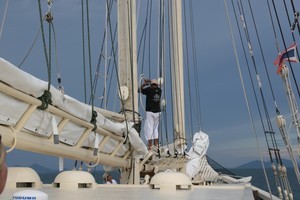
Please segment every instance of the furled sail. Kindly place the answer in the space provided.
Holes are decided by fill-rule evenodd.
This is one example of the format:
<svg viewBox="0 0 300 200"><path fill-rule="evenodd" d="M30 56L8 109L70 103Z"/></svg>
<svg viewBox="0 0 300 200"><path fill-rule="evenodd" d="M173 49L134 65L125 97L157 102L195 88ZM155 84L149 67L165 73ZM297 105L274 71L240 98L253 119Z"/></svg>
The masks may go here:
<svg viewBox="0 0 300 200"><path fill-rule="evenodd" d="M46 110L35 109L27 119L23 127L19 128L31 134L40 138L50 138L56 132L55 129L59 128L59 141L69 146L77 146L87 148L99 147L102 142L101 152L118 156L124 156L126 152L130 151L129 143L124 141L128 138L136 152L135 155L141 157L147 154L147 149L136 131L132 128L133 123L120 122L112 120L97 112L97 127L105 132L105 134L100 134L92 131L93 127L88 129L84 126L80 124L76 124L77 119L82 120L82 123L91 125L90 123L92 116L92 107L62 93L51 85L50 90L52 103L51 105L68 114L74 117L74 120L67 120L63 126L64 117ZM0 79L4 86L9 86L28 95L38 98L48 89L48 83L37 78L23 71L1 58L0 59L0 71L1 69ZM29 109L30 104L20 98L16 98L9 95L9 92L0 91L0 104L3 104L0 114L0 124L15 128L24 114ZM100 137L96 141L96 134ZM26 146L21 148L26 150ZM7 104L8 100L11 104Z"/></svg>

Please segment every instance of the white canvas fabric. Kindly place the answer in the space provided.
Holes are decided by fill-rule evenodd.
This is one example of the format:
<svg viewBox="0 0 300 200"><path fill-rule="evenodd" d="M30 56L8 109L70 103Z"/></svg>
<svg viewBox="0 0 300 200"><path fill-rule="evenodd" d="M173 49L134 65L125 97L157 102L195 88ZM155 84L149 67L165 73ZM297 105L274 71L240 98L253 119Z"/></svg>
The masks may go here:
<svg viewBox="0 0 300 200"><path fill-rule="evenodd" d="M207 166L205 165L208 165L206 160L205 157L209 144L209 139L208 135L201 131L197 132L196 132L193 137L193 145L190 149L188 153L188 161L186 165L186 172L191 179L201 171L203 171Z"/></svg>
<svg viewBox="0 0 300 200"><path fill-rule="evenodd" d="M23 71L7 61L1 58L0 59L0 81L5 83L18 90L37 98L43 95L44 91L48 89L48 83L33 76ZM62 94L59 90L52 86L49 89L52 95L52 105L85 121L90 122L92 115L92 107L77 100L65 94ZM41 110L35 110L27 122L24 126L30 133L42 137L50 137L53 133L53 122L54 117L57 124L60 122L61 118L47 111ZM15 125L29 106L27 103L0 92L0 103L2 109L0 111L0 124L9 125ZM70 121L59 134L59 141L71 145L75 145L78 141L85 130L85 128ZM115 122L103 116L101 113L97 112L97 126L98 126L108 131L120 136L127 134L126 130L127 126L126 123ZM135 144L134 146L138 155L145 154L146 146L138 136L139 135L130 131L130 140ZM116 140L110 138L109 140L103 149L104 152L108 153L112 152L117 144ZM85 146L93 148L95 144L95 133L91 133L82 146ZM129 148L129 144L123 144L117 153L117 155L123 155ZM101 135L99 143L102 141L103 137ZM128 127L131 128L133 124L129 124Z"/></svg>

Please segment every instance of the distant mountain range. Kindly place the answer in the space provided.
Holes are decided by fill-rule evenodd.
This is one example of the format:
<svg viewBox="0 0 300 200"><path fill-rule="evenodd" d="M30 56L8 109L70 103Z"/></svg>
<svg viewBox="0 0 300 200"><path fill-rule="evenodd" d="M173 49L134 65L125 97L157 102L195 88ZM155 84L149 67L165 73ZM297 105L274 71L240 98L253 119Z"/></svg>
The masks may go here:
<svg viewBox="0 0 300 200"><path fill-rule="evenodd" d="M241 165L235 168L244 169L249 169L258 168L262 168L262 166L261 161L257 160L255 161L251 161L242 165ZM286 159L282 159L282 161L286 168L290 168L294 166L293 165L291 161ZM271 163L270 161L266 162L265 160L264 164L265 168L271 168ZM300 163L298 163L298 166L300 166Z"/></svg>
<svg viewBox="0 0 300 200"><path fill-rule="evenodd" d="M38 174L49 173L57 173L59 172L58 169L53 169L42 166L38 164L34 164L30 166L29 167L35 170ZM261 161L257 160L253 161L251 161L249 162L236 167L233 169L257 169L262 168ZM286 159L282 159L283 164L287 167L285 168L289 168L293 167L292 163L291 161ZM266 168L271 168L271 163L269 160L268 162L264 162L265 169ZM300 163L298 163L298 166L300 166ZM19 166L14 166L17 167L21 167ZM69 170L71 170L70 168Z"/></svg>
<svg viewBox="0 0 300 200"><path fill-rule="evenodd" d="M30 166L30 168L34 169L36 172L40 174L41 173L51 173L58 172L58 169L52 169L42 166L38 164L34 164Z"/></svg>

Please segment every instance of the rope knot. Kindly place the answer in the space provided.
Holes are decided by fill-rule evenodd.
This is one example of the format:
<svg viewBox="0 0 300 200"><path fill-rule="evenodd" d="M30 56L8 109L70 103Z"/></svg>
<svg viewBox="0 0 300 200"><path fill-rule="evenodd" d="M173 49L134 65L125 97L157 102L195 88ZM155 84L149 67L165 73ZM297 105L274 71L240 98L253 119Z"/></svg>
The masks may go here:
<svg viewBox="0 0 300 200"><path fill-rule="evenodd" d="M97 128L97 119L96 119L98 115L96 111L93 110L92 113L92 117L90 121L90 124L91 122L94 126L93 130L94 132Z"/></svg>
<svg viewBox="0 0 300 200"><path fill-rule="evenodd" d="M42 104L37 108L43 110L47 109L49 104L52 104L52 98L51 100L52 95L51 95L50 91L47 90L43 92L45 93L40 97L37 99L41 100Z"/></svg>

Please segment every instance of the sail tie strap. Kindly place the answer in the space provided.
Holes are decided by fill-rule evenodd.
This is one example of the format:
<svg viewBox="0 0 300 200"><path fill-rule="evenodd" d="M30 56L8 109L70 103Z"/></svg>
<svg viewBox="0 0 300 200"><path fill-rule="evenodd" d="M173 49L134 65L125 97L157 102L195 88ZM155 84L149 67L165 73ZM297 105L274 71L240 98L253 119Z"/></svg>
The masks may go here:
<svg viewBox="0 0 300 200"><path fill-rule="evenodd" d="M52 115L52 124L53 134L54 144L59 144L59 136L57 127L57 123L55 119L54 115Z"/></svg>
<svg viewBox="0 0 300 200"><path fill-rule="evenodd" d="M97 132L93 132L95 133L95 137L94 150L93 154L94 156L98 156L98 147L100 142L100 138L98 133Z"/></svg>

